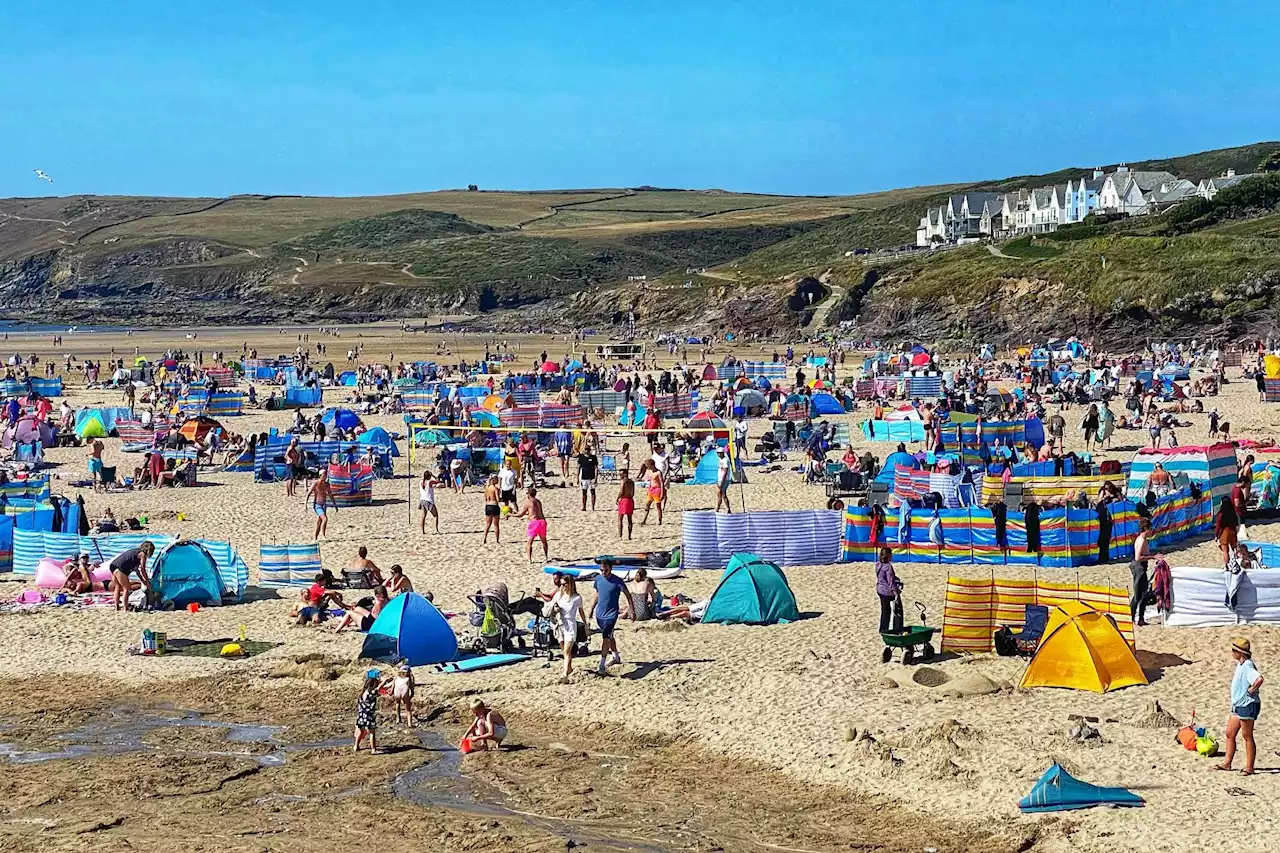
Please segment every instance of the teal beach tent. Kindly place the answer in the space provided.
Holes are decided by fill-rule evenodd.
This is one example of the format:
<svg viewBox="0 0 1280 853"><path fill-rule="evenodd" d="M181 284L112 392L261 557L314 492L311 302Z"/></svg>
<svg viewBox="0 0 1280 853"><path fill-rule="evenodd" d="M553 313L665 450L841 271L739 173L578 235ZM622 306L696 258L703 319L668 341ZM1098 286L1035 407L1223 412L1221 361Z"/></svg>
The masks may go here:
<svg viewBox="0 0 1280 853"><path fill-rule="evenodd" d="M1145 802L1142 797L1124 788L1099 786L1076 779L1055 762L1037 781L1029 794L1019 802L1019 810L1030 813L1072 810L1097 806L1112 806L1141 807Z"/></svg>
<svg viewBox="0 0 1280 853"><path fill-rule="evenodd" d="M708 623L768 625L797 621L799 614L795 598L780 567L749 553L737 553L732 556L719 584L712 595L701 622Z"/></svg>

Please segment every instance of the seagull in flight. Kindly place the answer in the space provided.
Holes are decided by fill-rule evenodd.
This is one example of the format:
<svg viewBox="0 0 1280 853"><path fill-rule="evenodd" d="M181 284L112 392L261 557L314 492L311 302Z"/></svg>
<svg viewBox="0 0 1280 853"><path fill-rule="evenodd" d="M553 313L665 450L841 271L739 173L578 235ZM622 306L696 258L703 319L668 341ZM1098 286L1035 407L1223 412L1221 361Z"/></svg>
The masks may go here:
<svg viewBox="0 0 1280 853"><path fill-rule="evenodd" d="M53 183L53 179L41 170L39 169L35 169L34 172L37 178Z"/></svg>

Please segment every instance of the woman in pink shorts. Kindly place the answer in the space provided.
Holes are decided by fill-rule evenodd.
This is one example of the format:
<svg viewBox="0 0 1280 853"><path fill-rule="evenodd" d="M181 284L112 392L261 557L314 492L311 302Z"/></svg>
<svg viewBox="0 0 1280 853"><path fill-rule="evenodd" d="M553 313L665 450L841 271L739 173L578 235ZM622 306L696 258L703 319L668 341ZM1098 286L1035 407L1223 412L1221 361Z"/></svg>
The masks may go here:
<svg viewBox="0 0 1280 853"><path fill-rule="evenodd" d="M545 560L549 559L547 535L548 527L541 501L537 496L537 489L531 486L527 491L527 501L516 517L528 517L527 530L527 553L529 561L533 563L533 544L536 539L541 541Z"/></svg>

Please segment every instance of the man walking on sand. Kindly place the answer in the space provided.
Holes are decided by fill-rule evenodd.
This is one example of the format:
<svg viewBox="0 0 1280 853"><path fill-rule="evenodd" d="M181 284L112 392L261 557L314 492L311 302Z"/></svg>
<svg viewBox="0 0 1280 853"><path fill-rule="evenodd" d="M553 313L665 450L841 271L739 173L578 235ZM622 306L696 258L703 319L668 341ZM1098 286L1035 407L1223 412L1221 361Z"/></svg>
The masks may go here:
<svg viewBox="0 0 1280 853"><path fill-rule="evenodd" d="M317 540L323 535L327 536L328 509L331 505L336 511L337 506L333 494L332 487L328 479L327 469L321 469L318 478L309 491L307 497L316 516L315 529L313 538Z"/></svg>
<svg viewBox="0 0 1280 853"><path fill-rule="evenodd" d="M625 595L629 605L630 618L635 621L635 605L630 592L624 582L613 573L613 563L603 559L600 564L600 574L595 578L594 585L595 592L592 610L602 637L601 657L597 672L601 675L607 674L608 665L622 663L614 633L619 614L619 602L621 597Z"/></svg>

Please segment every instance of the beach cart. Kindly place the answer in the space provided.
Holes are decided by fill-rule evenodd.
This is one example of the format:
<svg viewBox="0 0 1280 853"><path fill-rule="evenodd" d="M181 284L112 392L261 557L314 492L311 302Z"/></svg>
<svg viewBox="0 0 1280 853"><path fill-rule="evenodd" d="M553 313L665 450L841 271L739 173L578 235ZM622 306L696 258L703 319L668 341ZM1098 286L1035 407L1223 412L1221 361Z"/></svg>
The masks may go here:
<svg viewBox="0 0 1280 853"><path fill-rule="evenodd" d="M926 624L925 605L920 602L914 602L920 617L921 624L904 626L900 632L880 632L885 646L882 656L883 663L890 663L895 649L902 649L902 663L908 665L914 662L918 653L921 660L931 660L935 654L935 649L932 643L933 635L937 629Z"/></svg>

